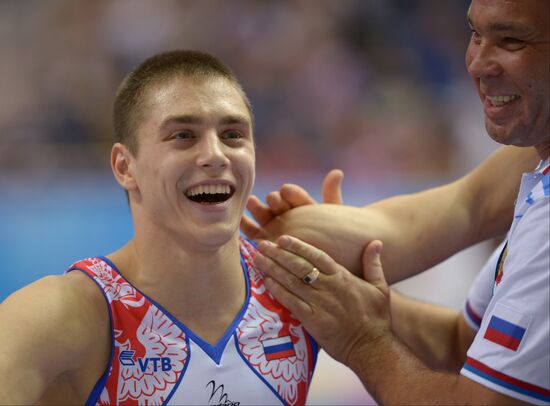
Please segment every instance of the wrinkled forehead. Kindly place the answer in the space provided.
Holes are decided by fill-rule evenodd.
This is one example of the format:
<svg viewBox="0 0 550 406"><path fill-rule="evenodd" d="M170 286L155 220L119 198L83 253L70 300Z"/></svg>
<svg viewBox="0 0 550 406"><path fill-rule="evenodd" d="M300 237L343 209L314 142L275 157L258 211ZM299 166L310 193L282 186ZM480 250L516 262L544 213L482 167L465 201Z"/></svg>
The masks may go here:
<svg viewBox="0 0 550 406"><path fill-rule="evenodd" d="M495 30L504 30L510 27L527 28L534 29L544 37L550 36L550 0L472 0L467 15L469 21L476 23L476 20L482 18L489 26Z"/></svg>

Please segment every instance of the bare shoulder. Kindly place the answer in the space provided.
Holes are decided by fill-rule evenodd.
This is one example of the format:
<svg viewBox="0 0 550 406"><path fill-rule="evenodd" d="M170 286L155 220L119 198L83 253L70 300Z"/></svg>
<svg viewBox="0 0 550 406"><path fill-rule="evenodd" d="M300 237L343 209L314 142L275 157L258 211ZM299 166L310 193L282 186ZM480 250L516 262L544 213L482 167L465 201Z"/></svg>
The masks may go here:
<svg viewBox="0 0 550 406"><path fill-rule="evenodd" d="M60 375L76 376L90 361L90 357L104 358L97 356L107 352L110 345L109 332L109 318L107 306L101 291L92 280L78 271L66 275L45 277L13 293L0 306L0 380L6 384L0 391L0 399L16 403L35 403Z"/></svg>
<svg viewBox="0 0 550 406"><path fill-rule="evenodd" d="M13 293L0 306L0 316L21 325L24 320L33 321L32 327L26 327L38 333L41 329L48 330L55 328L64 327L64 331L68 334L73 335L95 330L103 325L108 326L108 315L105 300L100 289L92 280L80 272L73 272L63 275L47 276Z"/></svg>
<svg viewBox="0 0 550 406"><path fill-rule="evenodd" d="M6 357L18 357L18 361L27 354L33 363L47 363L53 358L66 370L78 368L78 360L85 355L100 331L106 331L109 327L108 311L100 290L93 281L78 271L65 275L45 277L13 293L0 306L0 323L3 327L0 336L0 346L5 352ZM38 358L35 352L41 352ZM49 351L42 351L45 347Z"/></svg>

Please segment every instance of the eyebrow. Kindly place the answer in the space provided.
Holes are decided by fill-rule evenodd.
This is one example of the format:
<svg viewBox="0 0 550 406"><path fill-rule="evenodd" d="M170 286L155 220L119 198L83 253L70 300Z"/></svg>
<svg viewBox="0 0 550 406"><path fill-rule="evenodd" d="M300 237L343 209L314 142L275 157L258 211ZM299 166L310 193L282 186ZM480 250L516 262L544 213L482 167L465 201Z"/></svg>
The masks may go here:
<svg viewBox="0 0 550 406"><path fill-rule="evenodd" d="M220 121L220 124L225 124L223 125L232 124L249 125L250 123L250 119L246 118L245 116L237 115L231 115L223 117Z"/></svg>
<svg viewBox="0 0 550 406"><path fill-rule="evenodd" d="M504 22L496 22L488 24L488 31L493 32L501 32L523 34L529 34L532 30L528 27L522 24L518 24L517 22L509 21ZM470 16L468 14L467 19L469 25L473 30L474 26L471 20Z"/></svg>
<svg viewBox="0 0 550 406"><path fill-rule="evenodd" d="M161 128L163 129L172 125L181 124L189 124L198 125L202 124L205 120L199 116L191 115L178 115L174 116L171 116L165 119L161 124ZM240 115L228 115L223 117L219 120L218 124L225 125L230 125L234 124L239 125L250 125L250 119L244 116Z"/></svg>

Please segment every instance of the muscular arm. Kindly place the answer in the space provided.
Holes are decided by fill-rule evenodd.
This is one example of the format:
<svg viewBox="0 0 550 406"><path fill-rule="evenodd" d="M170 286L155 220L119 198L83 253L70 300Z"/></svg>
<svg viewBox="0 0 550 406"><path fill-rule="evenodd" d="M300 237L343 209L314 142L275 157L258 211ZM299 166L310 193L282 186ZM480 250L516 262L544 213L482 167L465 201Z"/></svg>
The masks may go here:
<svg viewBox="0 0 550 406"><path fill-rule="evenodd" d="M90 297L86 291L75 287L75 277L68 275L46 277L12 294L0 306L0 400L0 404L33 404L40 400L52 382L63 374L78 370L83 364L94 345L94 340L101 348L102 337L100 325L108 329L108 319L105 324L98 315L106 310L90 304ZM70 402L70 398L63 401Z"/></svg>
<svg viewBox="0 0 550 406"><path fill-rule="evenodd" d="M469 379L462 375L436 371L428 367L416 357L394 336L388 335L380 339L369 343L356 351L352 357L348 366L356 373L372 396L381 404L439 404L504 405L525 404L525 403L492 390Z"/></svg>
<svg viewBox="0 0 550 406"><path fill-rule="evenodd" d="M416 300L402 295L393 289L391 296L391 307L392 329L395 335L423 362L429 367L436 370L443 370L458 373L465 361L467 351L477 333L469 327L460 312L456 310Z"/></svg>
<svg viewBox="0 0 550 406"><path fill-rule="evenodd" d="M361 275L361 254L367 243L375 239L383 240L385 247L383 256L388 282L393 283L418 273L436 264L460 250L480 241L505 233L512 221L514 201L518 191L521 174L535 167L538 160L536 151L530 148L502 147L468 175L452 183L418 193L390 198L361 208L341 205L325 204L301 206L286 212L272 220L264 229L271 235L291 234L322 249L356 275Z"/></svg>

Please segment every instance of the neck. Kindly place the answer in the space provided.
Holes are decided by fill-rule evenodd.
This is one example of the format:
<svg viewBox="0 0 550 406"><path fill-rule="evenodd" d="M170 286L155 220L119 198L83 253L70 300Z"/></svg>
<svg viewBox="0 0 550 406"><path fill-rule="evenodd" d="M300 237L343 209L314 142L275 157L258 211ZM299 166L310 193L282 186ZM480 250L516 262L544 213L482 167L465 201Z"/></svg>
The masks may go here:
<svg viewBox="0 0 550 406"><path fill-rule="evenodd" d="M545 141L535 146L535 148L538 154L541 158L542 160L546 160L550 155L550 141Z"/></svg>
<svg viewBox="0 0 550 406"><path fill-rule="evenodd" d="M547 146L540 147L536 147L538 154L541 158L543 160L545 160L550 157L550 145L545 145Z"/></svg>
<svg viewBox="0 0 550 406"><path fill-rule="evenodd" d="M221 336L242 306L246 293L245 283L240 258L238 234L225 244L216 249L210 248L202 251L194 247L186 247L182 241L177 241L172 238L160 238L152 233L146 233L135 237L122 248L109 256L128 281L162 306L175 317L208 342L214 342Z"/></svg>

